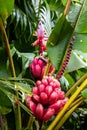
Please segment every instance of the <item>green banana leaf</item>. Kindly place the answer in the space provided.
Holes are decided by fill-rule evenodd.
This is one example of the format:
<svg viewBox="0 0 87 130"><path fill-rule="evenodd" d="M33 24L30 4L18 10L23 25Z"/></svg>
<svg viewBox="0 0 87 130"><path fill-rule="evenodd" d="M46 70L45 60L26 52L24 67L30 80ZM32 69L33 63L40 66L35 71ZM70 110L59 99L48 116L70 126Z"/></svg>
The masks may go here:
<svg viewBox="0 0 87 130"><path fill-rule="evenodd" d="M67 48L70 42L73 32L74 29L72 27L68 21L67 21L65 16L63 14L59 19L54 28L48 40L47 45L47 49L48 55L52 63L58 71L60 67L61 66L64 59L64 56L67 50Z"/></svg>

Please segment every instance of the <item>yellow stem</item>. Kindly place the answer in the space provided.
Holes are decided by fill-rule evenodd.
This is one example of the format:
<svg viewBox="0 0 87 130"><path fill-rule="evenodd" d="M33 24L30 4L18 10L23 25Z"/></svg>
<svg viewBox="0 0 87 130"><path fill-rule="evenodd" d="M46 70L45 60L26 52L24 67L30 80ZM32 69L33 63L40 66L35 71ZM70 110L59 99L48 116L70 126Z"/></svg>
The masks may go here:
<svg viewBox="0 0 87 130"><path fill-rule="evenodd" d="M51 64L49 60L48 62L45 69L44 76L46 76L48 74L49 70Z"/></svg>
<svg viewBox="0 0 87 130"><path fill-rule="evenodd" d="M82 96L80 97L71 104L68 110L77 104L79 104L77 103L84 99Z"/></svg>
<svg viewBox="0 0 87 130"><path fill-rule="evenodd" d="M53 129L55 126L60 120L64 115L67 110L72 103L77 97L82 90L87 86L87 78L80 86L76 91L70 98L65 105L58 115L57 115L53 121L47 129L48 130L53 130Z"/></svg>
<svg viewBox="0 0 87 130"><path fill-rule="evenodd" d="M70 93L79 85L80 85L80 84L83 80L87 78L87 73L81 77L73 86L69 89L65 95L66 97L69 96Z"/></svg>
<svg viewBox="0 0 87 130"><path fill-rule="evenodd" d="M59 130L59 129L65 122L75 110L84 100L85 99L81 99L78 103L73 106L63 117L63 119L62 117L58 124L54 129L55 130Z"/></svg>
<svg viewBox="0 0 87 130"><path fill-rule="evenodd" d="M50 76L52 76L54 74L55 70L55 68L53 68L52 72L51 70Z"/></svg>
<svg viewBox="0 0 87 130"><path fill-rule="evenodd" d="M29 121L27 127L27 128L31 129L32 128L33 120L34 122L34 117L32 116L30 116Z"/></svg>
<svg viewBox="0 0 87 130"><path fill-rule="evenodd" d="M69 11L70 5L72 0L68 0L67 5L66 3L66 7L64 11L64 15L67 15L68 13L68 9Z"/></svg>

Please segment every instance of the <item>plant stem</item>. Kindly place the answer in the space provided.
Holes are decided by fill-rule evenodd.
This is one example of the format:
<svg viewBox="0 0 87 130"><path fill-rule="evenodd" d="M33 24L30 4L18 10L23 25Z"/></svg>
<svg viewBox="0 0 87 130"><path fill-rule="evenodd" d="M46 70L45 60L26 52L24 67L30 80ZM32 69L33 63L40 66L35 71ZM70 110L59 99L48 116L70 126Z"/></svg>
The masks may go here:
<svg viewBox="0 0 87 130"><path fill-rule="evenodd" d="M80 97L71 104L68 110L77 104L82 100L84 100L84 98L82 96Z"/></svg>
<svg viewBox="0 0 87 130"><path fill-rule="evenodd" d="M68 13L68 9L69 11L70 5L72 0L68 0L67 5L66 3L66 7L64 11L64 15L67 15Z"/></svg>
<svg viewBox="0 0 87 130"><path fill-rule="evenodd" d="M0 116L0 129L3 130L4 130L4 125L1 113Z"/></svg>
<svg viewBox="0 0 87 130"><path fill-rule="evenodd" d="M22 127L22 124L21 125L22 121L21 121L21 108L20 108L20 104L19 103L14 105L17 105L15 111L16 111L16 114L15 117L16 117L16 124L18 125L16 126L16 130L21 130ZM18 90L16 89L16 95L18 100L19 99ZM17 88L17 87L16 87Z"/></svg>
<svg viewBox="0 0 87 130"><path fill-rule="evenodd" d="M0 18L0 29L2 33L4 41L6 48L9 60L10 67L11 71L12 77L16 77L16 74L13 61L10 49L10 47L7 35L5 29L1 16ZM18 103L16 110L16 115L15 116L16 120L16 124L17 126L16 125L17 129L18 130L22 129L21 128L21 115L20 106ZM18 90L16 90L16 95L18 100L19 99L18 92Z"/></svg>
<svg viewBox="0 0 87 130"><path fill-rule="evenodd" d="M16 75L14 67L13 61L10 50L9 42L6 34L5 27L4 28L3 22L0 16L0 29L2 33L4 41L6 47L9 60L11 72L13 77L16 77Z"/></svg>
<svg viewBox="0 0 87 130"><path fill-rule="evenodd" d="M81 77L73 86L69 89L65 95L66 97L69 96L70 93L79 85L80 85L81 82L87 78L87 73Z"/></svg>
<svg viewBox="0 0 87 130"><path fill-rule="evenodd" d="M42 123L44 123L40 120L38 121L39 125L39 130L43 129L42 128Z"/></svg>
<svg viewBox="0 0 87 130"><path fill-rule="evenodd" d="M50 76L52 76L54 74L55 70L55 68L53 68L52 72L51 70Z"/></svg>
<svg viewBox="0 0 87 130"><path fill-rule="evenodd" d="M49 70L51 64L49 60L48 61L48 62L45 69L44 76L46 76L48 74Z"/></svg>
<svg viewBox="0 0 87 130"><path fill-rule="evenodd" d="M87 86L87 78L80 86L73 95L72 95L63 108L58 114L50 125L47 130L53 130L53 129L60 120L64 115L66 111L67 111L69 107L72 103L77 97L82 90Z"/></svg>
<svg viewBox="0 0 87 130"><path fill-rule="evenodd" d="M33 116L30 116L29 121L27 127L27 128L31 129L34 119Z"/></svg>

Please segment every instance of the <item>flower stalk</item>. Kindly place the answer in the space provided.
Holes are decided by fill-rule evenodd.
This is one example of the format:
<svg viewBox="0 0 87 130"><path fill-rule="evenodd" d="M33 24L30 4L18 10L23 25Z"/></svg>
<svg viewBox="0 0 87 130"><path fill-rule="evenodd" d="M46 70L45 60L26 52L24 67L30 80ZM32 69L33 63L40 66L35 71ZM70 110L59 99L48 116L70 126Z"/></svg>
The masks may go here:
<svg viewBox="0 0 87 130"><path fill-rule="evenodd" d="M34 118L32 115L30 115L29 120L27 126L27 128L31 129L33 124Z"/></svg>
<svg viewBox="0 0 87 130"><path fill-rule="evenodd" d="M42 127L43 121L39 120L41 121L38 121L39 125L39 130L42 130Z"/></svg>

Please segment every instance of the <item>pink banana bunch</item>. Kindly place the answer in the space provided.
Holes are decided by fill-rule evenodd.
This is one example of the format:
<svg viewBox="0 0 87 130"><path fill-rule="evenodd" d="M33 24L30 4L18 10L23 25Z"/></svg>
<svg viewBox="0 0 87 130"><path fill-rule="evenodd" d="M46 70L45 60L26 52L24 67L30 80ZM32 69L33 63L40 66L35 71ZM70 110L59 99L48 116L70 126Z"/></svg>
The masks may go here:
<svg viewBox="0 0 87 130"><path fill-rule="evenodd" d="M41 57L42 58L38 57L35 57L31 64L30 63L30 68L31 72L34 77L34 78L38 80L38 79L42 79L42 78L44 74L45 69L48 61L47 58ZM54 68L52 64L49 69L48 74L50 74L53 70Z"/></svg>
<svg viewBox="0 0 87 130"><path fill-rule="evenodd" d="M63 91L61 90L59 81L57 80L52 76L44 76L42 80L38 80L36 83L36 86L32 88L32 93L33 95L31 96L27 95L26 98L26 103L27 107L31 110L32 113L38 120L45 121L49 120L52 116L57 114L63 107L67 101L68 99L69 98L65 98L65 95Z"/></svg>
<svg viewBox="0 0 87 130"><path fill-rule="evenodd" d="M35 58L34 59L30 65L30 68L32 73L34 77L34 78L38 79L42 79L44 72L45 71L46 61L41 59L37 57Z"/></svg>

